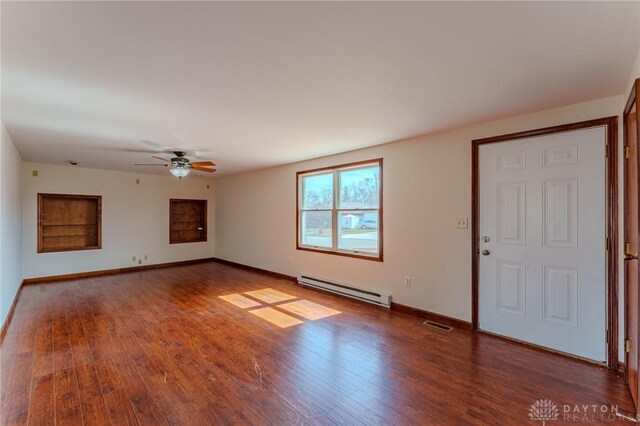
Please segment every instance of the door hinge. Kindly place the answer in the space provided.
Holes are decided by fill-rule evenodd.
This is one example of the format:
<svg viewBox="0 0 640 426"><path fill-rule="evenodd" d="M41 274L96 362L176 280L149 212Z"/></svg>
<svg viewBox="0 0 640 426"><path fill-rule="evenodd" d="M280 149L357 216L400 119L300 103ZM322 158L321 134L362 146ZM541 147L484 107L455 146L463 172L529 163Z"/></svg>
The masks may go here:
<svg viewBox="0 0 640 426"><path fill-rule="evenodd" d="M608 158L609 151L608 150L608 144L606 144L605 147L605 158Z"/></svg>
<svg viewBox="0 0 640 426"><path fill-rule="evenodd" d="M631 343L629 339L625 339L624 345L624 349L626 353L630 353Z"/></svg>
<svg viewBox="0 0 640 426"><path fill-rule="evenodd" d="M624 155L625 159L629 159L630 157L630 148L627 144L624 149Z"/></svg>

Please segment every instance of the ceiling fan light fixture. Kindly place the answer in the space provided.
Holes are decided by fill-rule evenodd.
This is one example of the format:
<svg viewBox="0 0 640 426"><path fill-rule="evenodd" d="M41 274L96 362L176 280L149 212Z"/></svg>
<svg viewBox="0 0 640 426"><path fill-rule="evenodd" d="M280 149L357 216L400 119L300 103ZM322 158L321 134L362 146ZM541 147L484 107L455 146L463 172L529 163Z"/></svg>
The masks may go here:
<svg viewBox="0 0 640 426"><path fill-rule="evenodd" d="M171 169L170 170L170 171L172 175L181 179L189 174L190 170L189 168L180 167L176 167Z"/></svg>

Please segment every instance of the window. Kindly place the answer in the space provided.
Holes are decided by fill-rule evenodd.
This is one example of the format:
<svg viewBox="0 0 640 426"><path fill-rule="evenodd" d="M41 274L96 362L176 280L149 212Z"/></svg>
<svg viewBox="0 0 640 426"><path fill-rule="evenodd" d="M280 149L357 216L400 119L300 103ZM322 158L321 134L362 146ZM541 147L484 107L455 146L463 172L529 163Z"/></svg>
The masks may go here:
<svg viewBox="0 0 640 426"><path fill-rule="evenodd" d="M38 194L38 253L97 249L101 249L101 208L102 196L96 196L51 194Z"/></svg>
<svg viewBox="0 0 640 426"><path fill-rule="evenodd" d="M382 261L382 158L367 161L320 169L297 172L297 249L315 251Z"/></svg>
<svg viewBox="0 0 640 426"><path fill-rule="evenodd" d="M202 200L170 199L170 244L197 242L203 242L207 241L207 200Z"/></svg>

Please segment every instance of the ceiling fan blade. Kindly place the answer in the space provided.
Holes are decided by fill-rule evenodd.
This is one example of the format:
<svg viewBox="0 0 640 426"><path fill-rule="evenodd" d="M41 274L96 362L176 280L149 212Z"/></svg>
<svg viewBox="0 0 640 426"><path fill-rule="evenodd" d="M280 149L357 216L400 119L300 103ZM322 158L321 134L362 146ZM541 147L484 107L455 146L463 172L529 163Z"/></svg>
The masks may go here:
<svg viewBox="0 0 640 426"><path fill-rule="evenodd" d="M165 164L133 164L136 166L161 166L166 167L169 165Z"/></svg>
<svg viewBox="0 0 640 426"><path fill-rule="evenodd" d="M199 161L197 162L191 162L191 165L194 166L215 166L216 164L210 161Z"/></svg>
<svg viewBox="0 0 640 426"><path fill-rule="evenodd" d="M151 157L154 158L164 161L168 163L170 163L170 161L160 157L154 156Z"/></svg>
<svg viewBox="0 0 640 426"><path fill-rule="evenodd" d="M212 173L216 171L216 169L211 169L203 167L196 166L192 166L191 169L202 172L205 172Z"/></svg>

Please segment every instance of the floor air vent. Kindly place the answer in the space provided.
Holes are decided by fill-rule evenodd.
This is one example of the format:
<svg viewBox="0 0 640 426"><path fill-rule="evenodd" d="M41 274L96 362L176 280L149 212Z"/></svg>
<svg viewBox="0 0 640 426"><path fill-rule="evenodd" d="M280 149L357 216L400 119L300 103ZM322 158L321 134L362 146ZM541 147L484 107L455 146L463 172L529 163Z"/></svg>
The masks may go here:
<svg viewBox="0 0 640 426"><path fill-rule="evenodd" d="M311 287L326 291L360 300L389 308L391 301L391 295L371 290L363 289L322 279L314 278L307 276L300 276L298 279L298 283L303 286Z"/></svg>
<svg viewBox="0 0 640 426"><path fill-rule="evenodd" d="M426 325L435 328L445 331L450 331L454 328L443 324L442 324L429 320L426 321L422 323Z"/></svg>

